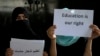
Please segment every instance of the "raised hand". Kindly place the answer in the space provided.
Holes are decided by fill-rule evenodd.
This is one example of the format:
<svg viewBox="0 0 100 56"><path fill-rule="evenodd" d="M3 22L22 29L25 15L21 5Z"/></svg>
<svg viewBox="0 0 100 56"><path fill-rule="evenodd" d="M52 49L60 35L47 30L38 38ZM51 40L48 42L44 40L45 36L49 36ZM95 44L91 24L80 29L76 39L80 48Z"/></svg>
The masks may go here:
<svg viewBox="0 0 100 56"><path fill-rule="evenodd" d="M91 25L90 27L92 30L92 34L91 39L98 38L96 37L100 36L100 31L99 27L95 25Z"/></svg>
<svg viewBox="0 0 100 56"><path fill-rule="evenodd" d="M12 56L13 54L13 50L10 48L9 47L6 51L5 56Z"/></svg>
<svg viewBox="0 0 100 56"><path fill-rule="evenodd" d="M55 36L54 32L56 28L56 26L54 25L50 27L49 27L47 31L47 34L50 39L56 39L56 34Z"/></svg>

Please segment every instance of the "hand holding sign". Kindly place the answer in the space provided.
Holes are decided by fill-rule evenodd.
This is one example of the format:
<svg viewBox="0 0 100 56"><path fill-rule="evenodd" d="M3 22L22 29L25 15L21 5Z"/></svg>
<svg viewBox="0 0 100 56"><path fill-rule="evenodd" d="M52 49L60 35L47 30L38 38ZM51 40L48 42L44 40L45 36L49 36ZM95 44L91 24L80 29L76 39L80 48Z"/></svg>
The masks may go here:
<svg viewBox="0 0 100 56"><path fill-rule="evenodd" d="M92 30L92 34L91 38L88 39L94 39L98 37L99 35L100 37L100 31L99 27L95 25L91 25L90 27Z"/></svg>
<svg viewBox="0 0 100 56"><path fill-rule="evenodd" d="M11 48L7 48L5 55L6 56L13 56L13 50Z"/></svg>

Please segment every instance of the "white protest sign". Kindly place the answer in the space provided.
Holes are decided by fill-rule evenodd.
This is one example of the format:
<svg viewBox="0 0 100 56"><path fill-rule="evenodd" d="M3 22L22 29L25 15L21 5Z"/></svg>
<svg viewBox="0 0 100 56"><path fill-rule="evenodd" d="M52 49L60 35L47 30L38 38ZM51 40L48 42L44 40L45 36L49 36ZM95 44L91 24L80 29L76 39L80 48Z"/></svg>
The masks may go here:
<svg viewBox="0 0 100 56"><path fill-rule="evenodd" d="M65 10L63 9L55 9L54 12L54 19L53 24L57 26L57 30L56 28L55 33L57 35L72 36L86 37L90 37L91 35L92 30L88 27L92 24L93 24L93 15L94 11L92 10L86 10L72 9Z"/></svg>
<svg viewBox="0 0 100 56"><path fill-rule="evenodd" d="M13 56L43 56L44 44L44 40L28 40L18 39L12 38L10 44L10 48L14 51Z"/></svg>

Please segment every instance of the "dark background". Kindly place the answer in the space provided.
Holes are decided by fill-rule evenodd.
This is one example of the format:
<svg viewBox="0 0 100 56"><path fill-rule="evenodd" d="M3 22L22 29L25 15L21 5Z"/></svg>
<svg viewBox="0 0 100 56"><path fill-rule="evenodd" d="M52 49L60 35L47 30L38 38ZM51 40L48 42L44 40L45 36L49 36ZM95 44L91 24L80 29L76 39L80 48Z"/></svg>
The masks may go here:
<svg viewBox="0 0 100 56"><path fill-rule="evenodd" d="M11 22L11 15L12 11L15 7L20 6L24 7L29 10L30 17L29 15L30 22L32 26L33 30L34 28L38 34L40 34L44 31L50 26L52 25L53 21L53 9L58 8L60 8L61 9L66 7L70 9L83 9L94 10L94 24L96 24L100 29L100 22L99 18L100 20L99 13L100 13L99 8L99 2L95 0L94 1L90 0L36 0L38 1L34 0L29 0L31 1L33 6L31 10L30 9L29 2L28 4L27 0L9 0L7 4L7 0L0 0L1 3L0 4L1 5L0 8L0 28L8 26ZM93 52L93 56L100 56L99 51L100 53L100 47L99 42L100 44L100 38L97 38L93 40L93 48L92 46ZM37 4L40 5L43 3L44 4L43 8L42 6L38 7L33 7L37 5ZM24 6L20 4L18 5L19 2L21 2L26 6ZM14 6L9 5L9 7L8 4L10 4L10 1L13 5L14 4ZM15 5L13 2L16 2ZM1 40L1 36L0 38ZM2 5L3 4L5 5ZM2 33L1 34L2 36Z"/></svg>

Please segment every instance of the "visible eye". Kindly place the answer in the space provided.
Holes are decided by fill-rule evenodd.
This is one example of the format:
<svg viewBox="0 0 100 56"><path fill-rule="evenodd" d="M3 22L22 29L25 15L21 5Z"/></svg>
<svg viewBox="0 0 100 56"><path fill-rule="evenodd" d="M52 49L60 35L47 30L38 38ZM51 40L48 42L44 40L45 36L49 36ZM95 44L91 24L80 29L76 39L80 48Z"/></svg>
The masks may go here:
<svg viewBox="0 0 100 56"><path fill-rule="evenodd" d="M23 14L19 14L17 17L16 21L21 20L28 20L26 16Z"/></svg>

